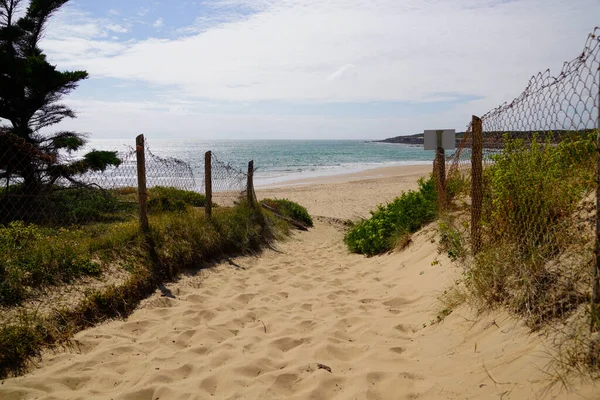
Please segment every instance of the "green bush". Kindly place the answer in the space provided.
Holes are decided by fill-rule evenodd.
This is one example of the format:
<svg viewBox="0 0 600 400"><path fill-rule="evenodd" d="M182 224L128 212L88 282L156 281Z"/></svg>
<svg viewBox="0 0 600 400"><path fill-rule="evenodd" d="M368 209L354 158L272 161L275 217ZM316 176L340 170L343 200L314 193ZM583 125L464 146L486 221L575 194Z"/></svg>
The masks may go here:
<svg viewBox="0 0 600 400"><path fill-rule="evenodd" d="M157 198L162 199L169 199L173 203L181 203L196 207L204 207L206 204L206 199L205 195L192 191L184 190L172 187L168 187L156 186L158 187L153 187L148 190L148 195L150 200Z"/></svg>
<svg viewBox="0 0 600 400"><path fill-rule="evenodd" d="M527 144L523 139L505 139L505 149L493 158L493 164L485 171L488 196L484 197L485 203L482 223L489 227L493 240L505 237L525 253L532 249L546 248L550 250L558 244L564 231L561 226L571 214L585 192L591 189L594 182L595 145L592 137L585 136L564 141L554 146L549 140L541 143L534 134L531 144Z"/></svg>
<svg viewBox="0 0 600 400"><path fill-rule="evenodd" d="M581 221L574 220L574 215L583 198L595 187L594 181L596 156L594 135L574 135L558 143L540 140L534 135L530 144L522 139L505 139L505 149L493 158L493 163L484 170L484 199L482 216L483 246L467 271L465 283L474 295L488 305L504 304L512 311L525 316L528 323L535 327L553 318L566 315L586 298L586 270L593 254L586 247L586 234L578 225Z"/></svg>
<svg viewBox="0 0 600 400"><path fill-rule="evenodd" d="M130 202L123 202L113 192L92 187L78 188L51 187L34 198L24 194L21 185L14 185L7 189L0 189L0 209L3 213L0 217L0 222L7 223L20 220L31 223L55 226L66 226L76 224L84 224L98 222L120 221L130 218L137 206Z"/></svg>
<svg viewBox="0 0 600 400"><path fill-rule="evenodd" d="M164 187L159 186L148 189L148 211L152 213L167 212L183 212L186 208L187 205L195 207L204 207L206 204L206 199L204 195L196 192L184 190L172 187Z"/></svg>
<svg viewBox="0 0 600 400"><path fill-rule="evenodd" d="M376 255L391 250L395 245L394 239L403 237L407 234L414 233L424 225L434 220L437 216L437 197L433 178L419 180L419 190L404 192L401 196L385 206L379 206L377 210L371 212L371 218L357 223L346 235L344 240L350 251L367 255Z"/></svg>
<svg viewBox="0 0 600 400"><path fill-rule="evenodd" d="M70 189L57 189L48 194L45 205L41 209L50 213L49 219L57 222L61 225L82 224L97 222L119 221L129 217L135 210L135 205L122 202L110 191L94 188L74 188Z"/></svg>
<svg viewBox="0 0 600 400"><path fill-rule="evenodd" d="M311 217L305 207L287 199L265 199L260 202L272 208L282 215L292 219L296 221L300 222L309 227L313 227L313 222Z"/></svg>

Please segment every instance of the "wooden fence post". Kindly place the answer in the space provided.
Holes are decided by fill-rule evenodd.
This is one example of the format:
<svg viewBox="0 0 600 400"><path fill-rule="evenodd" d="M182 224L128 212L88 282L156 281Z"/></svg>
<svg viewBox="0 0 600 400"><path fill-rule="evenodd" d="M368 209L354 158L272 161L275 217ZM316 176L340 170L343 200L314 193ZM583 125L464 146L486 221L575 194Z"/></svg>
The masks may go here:
<svg viewBox="0 0 600 400"><path fill-rule="evenodd" d="M147 208L147 198L146 175L145 152L145 144L144 135L139 135L136 139L136 154L137 166L138 188L139 218L140 230L145 233L149 231L149 226Z"/></svg>
<svg viewBox="0 0 600 400"><path fill-rule="evenodd" d="M205 214L208 219L212 216L212 164L211 159L212 161L212 154L210 150L205 153L205 203L206 201L205 208Z"/></svg>
<svg viewBox="0 0 600 400"><path fill-rule="evenodd" d="M600 89L599 87L598 96L598 110L597 133L597 171L596 204L596 225L595 229L596 233L595 246L595 262L593 268L592 280L591 319L591 329L592 333L596 329L600 329L600 255ZM598 70L598 82L600 85L600 67Z"/></svg>
<svg viewBox="0 0 600 400"><path fill-rule="evenodd" d="M249 204L253 206L254 204L254 186L253 182L254 166L254 160L250 161L248 165L247 184L247 200Z"/></svg>
<svg viewBox="0 0 600 400"><path fill-rule="evenodd" d="M442 144L442 137L443 131L437 131L437 143L435 163L436 169L434 173L436 177L436 181L438 198L438 202L440 210L444 209L446 205L446 186L445 177L446 179L445 164L446 161L445 156L445 151Z"/></svg>
<svg viewBox="0 0 600 400"><path fill-rule="evenodd" d="M471 126L472 136L471 179L472 183L471 194L471 238L473 254L475 255L480 251L482 243L481 230L481 220L483 197L482 169L483 155L482 121L478 116L473 116Z"/></svg>

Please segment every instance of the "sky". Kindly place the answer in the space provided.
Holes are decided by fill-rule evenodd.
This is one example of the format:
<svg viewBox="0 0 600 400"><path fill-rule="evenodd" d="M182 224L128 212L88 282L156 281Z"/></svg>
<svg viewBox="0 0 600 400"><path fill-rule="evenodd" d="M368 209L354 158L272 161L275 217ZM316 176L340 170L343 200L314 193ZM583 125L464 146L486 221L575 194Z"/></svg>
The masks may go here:
<svg viewBox="0 0 600 400"><path fill-rule="evenodd" d="M421 132L425 129L455 128L462 131L472 118L518 96L532 75L549 68L558 74L564 62L575 58L581 51L590 32L600 23L600 1L594 0L172 0L72 0L50 20L41 45L51 62L62 70L86 69L91 76L64 101L75 109L79 118L61 123L56 129L72 129L89 133L94 139L131 138L143 132L148 138L175 139L375 139Z"/></svg>

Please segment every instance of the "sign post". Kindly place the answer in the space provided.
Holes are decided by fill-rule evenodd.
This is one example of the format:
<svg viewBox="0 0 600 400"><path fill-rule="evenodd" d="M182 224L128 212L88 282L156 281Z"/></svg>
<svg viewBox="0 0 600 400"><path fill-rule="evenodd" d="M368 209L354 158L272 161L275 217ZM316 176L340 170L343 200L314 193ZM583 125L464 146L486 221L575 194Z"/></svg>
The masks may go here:
<svg viewBox="0 0 600 400"><path fill-rule="evenodd" d="M442 129L440 130L424 130L424 150L435 150L436 154L434 164L434 169L433 173L435 177L438 197L438 202L441 210L446 207L446 180L445 165L446 161L445 156L445 150L455 150L455 129Z"/></svg>

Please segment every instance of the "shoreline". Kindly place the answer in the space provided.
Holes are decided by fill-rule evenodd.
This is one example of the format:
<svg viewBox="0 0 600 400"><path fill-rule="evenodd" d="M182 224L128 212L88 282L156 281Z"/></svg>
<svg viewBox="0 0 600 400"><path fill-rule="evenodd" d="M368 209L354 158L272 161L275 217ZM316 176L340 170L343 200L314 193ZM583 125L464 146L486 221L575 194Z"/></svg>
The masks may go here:
<svg viewBox="0 0 600 400"><path fill-rule="evenodd" d="M293 189L293 187L340 183L385 178L424 175L432 171L433 166L433 162L424 162L419 164L405 164L397 165L375 166L368 168L363 168L349 172L322 175L322 174L306 177L297 177L293 176L285 177L277 182L261 183L255 183L256 190L263 190L283 188L288 188Z"/></svg>

